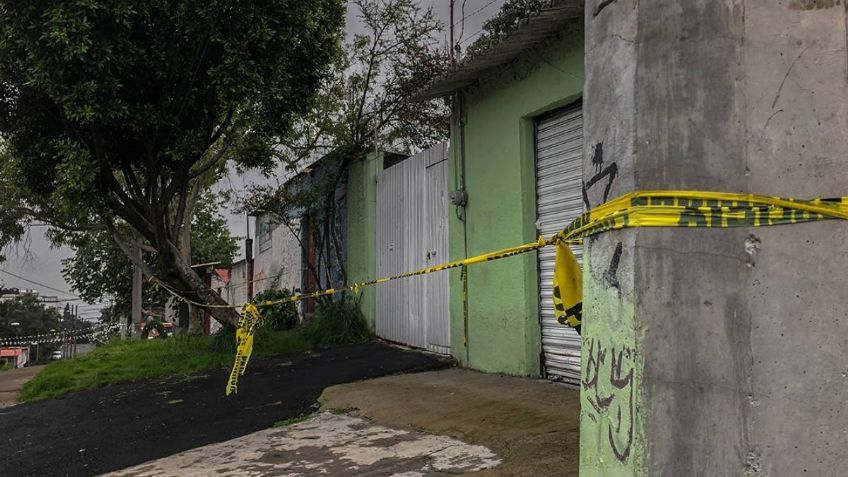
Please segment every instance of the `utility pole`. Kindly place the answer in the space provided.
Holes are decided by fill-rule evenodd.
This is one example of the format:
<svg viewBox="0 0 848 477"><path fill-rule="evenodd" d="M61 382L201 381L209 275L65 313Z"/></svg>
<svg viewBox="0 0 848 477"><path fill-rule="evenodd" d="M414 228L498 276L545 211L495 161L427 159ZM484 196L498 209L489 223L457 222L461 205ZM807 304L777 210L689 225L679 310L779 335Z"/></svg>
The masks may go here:
<svg viewBox="0 0 848 477"><path fill-rule="evenodd" d="M68 337L67 331L68 327L68 321L71 317L72 312L70 303L66 303L66 305L63 312L61 324L62 328L62 359L66 359L69 358Z"/></svg>
<svg viewBox="0 0 848 477"><path fill-rule="evenodd" d="M73 326L73 342L72 357L75 357L77 352L77 321L79 318L79 314L78 305L74 305Z"/></svg>
<svg viewBox="0 0 848 477"><path fill-rule="evenodd" d="M450 49L450 54L451 64L455 64L455 29L454 12L454 8L455 0L450 0L450 43L449 47Z"/></svg>
<svg viewBox="0 0 848 477"><path fill-rule="evenodd" d="M133 328L141 323L142 303L142 271L140 265L134 265L132 284L132 308L131 315ZM142 260L142 253L140 248L136 247L134 252L138 263Z"/></svg>

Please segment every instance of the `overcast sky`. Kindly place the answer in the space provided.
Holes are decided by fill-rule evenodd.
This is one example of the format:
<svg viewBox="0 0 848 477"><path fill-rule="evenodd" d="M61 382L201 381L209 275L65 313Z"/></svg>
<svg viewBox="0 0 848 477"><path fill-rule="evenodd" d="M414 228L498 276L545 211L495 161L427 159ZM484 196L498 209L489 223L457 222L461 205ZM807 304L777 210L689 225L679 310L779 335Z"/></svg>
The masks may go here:
<svg viewBox="0 0 848 477"><path fill-rule="evenodd" d="M61 275L61 260L70 256L72 252L65 248L58 249L52 248L45 237L43 228L37 227L32 229L25 242L7 251L8 261L0 265L0 269L47 286L40 286L12 276L7 273L0 273L0 286L35 289L43 295L71 298L74 292ZM458 40L464 48L479 35L483 22L497 12L505 0L456 0L455 12L456 34ZM420 0L421 6L431 6L445 25L445 38L447 38L450 14L450 0ZM240 189L247 183L258 179L252 174L246 178L230 173L218 187ZM225 212L233 235L244 237L246 231L246 218ZM346 31L349 35L360 31L356 8L348 7ZM96 317L99 306L73 301L72 304L78 305L83 316ZM255 232L251 223L251 235ZM461 12L464 3L464 16ZM50 287L57 290L51 290L45 287Z"/></svg>

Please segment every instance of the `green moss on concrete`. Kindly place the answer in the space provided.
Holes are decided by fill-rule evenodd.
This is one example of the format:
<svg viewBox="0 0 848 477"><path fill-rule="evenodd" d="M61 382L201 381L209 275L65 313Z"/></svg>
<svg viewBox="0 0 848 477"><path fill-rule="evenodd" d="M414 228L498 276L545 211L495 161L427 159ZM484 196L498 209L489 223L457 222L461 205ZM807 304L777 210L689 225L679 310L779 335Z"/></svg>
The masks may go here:
<svg viewBox="0 0 848 477"><path fill-rule="evenodd" d="M365 281L374 278L376 273L376 176L382 170L383 160L382 155L370 154L365 160L353 162L349 170L346 201L347 213L347 274L349 283ZM370 329L374 332L376 324L376 287L367 287L362 290L360 301L361 309Z"/></svg>
<svg viewBox="0 0 848 477"><path fill-rule="evenodd" d="M640 341L635 321L635 308L631 299L622 289L628 286L612 286L605 278L606 265L600 264L593 270L592 257L598 257L589 252L590 244L584 257L584 290L582 334L583 342L581 361L582 367L580 437L580 475L591 477L631 477L644 475L644 460L643 417L640 413L641 387L644 366L643 357L638 345ZM619 275L631 273L632 267L625 261L620 264ZM607 243L598 243L599 247L609 248Z"/></svg>
<svg viewBox="0 0 848 477"><path fill-rule="evenodd" d="M451 260L536 240L534 143L533 118L580 99L583 79L583 28L575 24L575 29L539 51L531 52L506 71L496 71L478 87L464 91L465 139L465 182L469 197L466 225L460 221L451 206L449 229ZM485 371L527 376L539 376L541 346L539 320L537 266L535 253L519 256L468 268L468 312L467 335L463 316L462 289L459 270L451 271L451 323L452 353L461 365ZM453 191L461 185L460 138L458 116L455 111L449 160L450 187Z"/></svg>

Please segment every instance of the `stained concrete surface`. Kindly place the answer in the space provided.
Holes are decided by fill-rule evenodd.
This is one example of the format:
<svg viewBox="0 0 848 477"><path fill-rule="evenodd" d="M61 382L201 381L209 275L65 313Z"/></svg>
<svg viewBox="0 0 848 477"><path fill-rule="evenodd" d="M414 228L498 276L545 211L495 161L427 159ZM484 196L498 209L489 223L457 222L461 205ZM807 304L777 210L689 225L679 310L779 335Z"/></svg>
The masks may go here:
<svg viewBox="0 0 848 477"><path fill-rule="evenodd" d="M596 422L583 416L582 476L704 475L796 476L801 475L844 475L848 460L848 418L843 401L848 389L844 351L848 343L848 300L842 278L848 265L846 222L835 221L771 227L728 229L634 229L606 233L585 243L583 343L596 344L594 354L584 353L584 379L617 388L614 402L607 395ZM597 184L584 191L591 206L634 190L676 189L739 192L798 198L845 196L848 108L845 1L658 1L616 0L599 12L587 8L584 182ZM611 438L620 428L627 446L613 447ZM618 174L591 179L613 165Z"/></svg>
<svg viewBox="0 0 848 477"><path fill-rule="evenodd" d="M324 412L290 426L265 430L232 440L195 449L107 475L128 477L169 476L200 476L205 475L238 476L260 475L264 476L361 475L378 475L412 477L449 474L461 474L494 467L502 462L493 452L483 446L466 444L450 437L393 429L377 425L361 418Z"/></svg>
<svg viewBox="0 0 848 477"><path fill-rule="evenodd" d="M9 370L0 372L0 408L12 406L17 403L18 396L23 386L37 375L45 366L41 365Z"/></svg>
<svg viewBox="0 0 848 477"><path fill-rule="evenodd" d="M470 444L484 446L494 452L502 461L501 465L476 472L475 476L577 476L579 452L579 391L547 381L481 373L459 369L387 377L330 387L325 390L320 399L323 410L342 410L371 420L380 425L450 436Z"/></svg>

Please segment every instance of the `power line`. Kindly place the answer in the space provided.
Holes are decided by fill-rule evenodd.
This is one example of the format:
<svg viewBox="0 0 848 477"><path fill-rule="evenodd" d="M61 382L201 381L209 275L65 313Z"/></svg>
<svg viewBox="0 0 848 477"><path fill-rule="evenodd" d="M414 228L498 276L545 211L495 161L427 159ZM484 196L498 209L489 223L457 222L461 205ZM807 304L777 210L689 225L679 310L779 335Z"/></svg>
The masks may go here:
<svg viewBox="0 0 848 477"><path fill-rule="evenodd" d="M81 300L81 298L68 292L49 286L39 282L34 281L25 277L21 276L5 270L0 269L0 272L4 273L11 276L35 285L66 295L73 297L78 300ZM70 301L68 300L60 300L63 301Z"/></svg>
<svg viewBox="0 0 848 477"><path fill-rule="evenodd" d="M455 22L452 26L456 26L462 22L466 19L476 15L488 7L493 4L499 0L492 0L487 3L478 9L468 15L464 16L459 20Z"/></svg>
<svg viewBox="0 0 848 477"><path fill-rule="evenodd" d="M479 30L465 39L457 43L460 44L465 43L470 40L484 31L484 29L481 29Z"/></svg>

